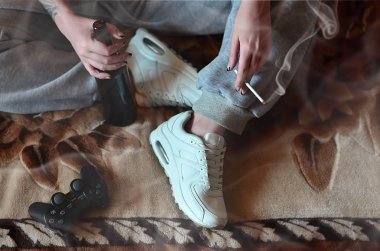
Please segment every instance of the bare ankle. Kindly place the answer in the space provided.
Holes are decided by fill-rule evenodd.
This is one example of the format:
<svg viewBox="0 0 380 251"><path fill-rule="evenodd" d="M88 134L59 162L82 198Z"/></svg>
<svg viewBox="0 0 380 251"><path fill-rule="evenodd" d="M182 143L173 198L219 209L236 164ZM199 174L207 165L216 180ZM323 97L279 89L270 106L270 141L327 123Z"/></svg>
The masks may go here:
<svg viewBox="0 0 380 251"><path fill-rule="evenodd" d="M194 112L192 115L191 119L189 121L186 125L186 130L191 133L200 137L202 137L207 133L217 133L215 134L223 135L225 131L225 128L218 124L214 121L204 116Z"/></svg>

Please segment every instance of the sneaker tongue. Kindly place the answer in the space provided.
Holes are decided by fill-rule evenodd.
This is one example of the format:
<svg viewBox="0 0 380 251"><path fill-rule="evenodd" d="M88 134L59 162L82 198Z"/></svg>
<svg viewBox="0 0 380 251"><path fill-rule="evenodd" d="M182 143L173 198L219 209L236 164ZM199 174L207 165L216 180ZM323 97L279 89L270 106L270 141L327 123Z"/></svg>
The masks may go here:
<svg viewBox="0 0 380 251"><path fill-rule="evenodd" d="M223 147L224 147L225 141L223 137L217 134L213 133L208 133L206 134L205 134L203 138L204 138L204 142L206 145L207 146L213 149L219 149Z"/></svg>

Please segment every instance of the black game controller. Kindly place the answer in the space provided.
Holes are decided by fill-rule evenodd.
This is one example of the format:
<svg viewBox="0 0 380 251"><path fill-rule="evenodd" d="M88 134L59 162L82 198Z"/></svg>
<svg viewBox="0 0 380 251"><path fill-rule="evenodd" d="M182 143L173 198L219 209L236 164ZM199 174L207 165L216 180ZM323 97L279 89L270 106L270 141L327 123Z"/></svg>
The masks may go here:
<svg viewBox="0 0 380 251"><path fill-rule="evenodd" d="M70 185L71 190L68 194L56 193L51 197L51 203L36 202L30 205L29 209L29 213L32 218L46 225L50 228L56 230L61 230L65 232L72 232L74 228L75 222L85 211L93 209L102 209L107 207L110 202L106 184L97 173L94 167L90 166L86 166L81 169L81 179L76 179L72 181Z"/></svg>

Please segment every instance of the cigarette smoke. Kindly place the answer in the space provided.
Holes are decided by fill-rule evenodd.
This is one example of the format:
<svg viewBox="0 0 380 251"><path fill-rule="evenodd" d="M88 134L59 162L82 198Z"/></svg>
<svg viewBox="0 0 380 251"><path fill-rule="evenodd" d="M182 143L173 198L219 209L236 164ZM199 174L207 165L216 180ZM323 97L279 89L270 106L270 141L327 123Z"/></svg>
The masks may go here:
<svg viewBox="0 0 380 251"><path fill-rule="evenodd" d="M268 103L278 98L278 96L282 96L286 93L286 88L290 81L292 76L288 74L292 69L292 67L296 67L299 63L298 61L296 66L294 65L293 58L294 53L299 46L305 42L312 38L320 31L321 31L325 39L330 39L334 37L338 34L339 30L339 26L336 14L335 15L336 10L334 11L331 7L324 3L315 4L317 1L310 0L306 0L306 2L316 16L317 18L316 28L313 27L305 32L300 38L289 50L285 56L281 66L276 76L276 80L277 88L273 94L269 98L266 102Z"/></svg>

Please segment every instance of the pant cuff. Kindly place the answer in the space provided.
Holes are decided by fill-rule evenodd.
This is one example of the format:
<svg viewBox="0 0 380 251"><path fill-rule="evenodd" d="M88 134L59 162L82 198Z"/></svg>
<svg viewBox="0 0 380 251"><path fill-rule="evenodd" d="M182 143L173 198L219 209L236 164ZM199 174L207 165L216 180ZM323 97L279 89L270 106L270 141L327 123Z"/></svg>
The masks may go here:
<svg viewBox="0 0 380 251"><path fill-rule="evenodd" d="M209 92L204 90L201 96L194 104L193 107L194 112L198 113L208 118L213 120L217 123L222 126L226 129L240 135L243 132L247 122L252 118L253 118L253 114L249 111L240 107L233 105L229 100L224 98L218 94Z"/></svg>

